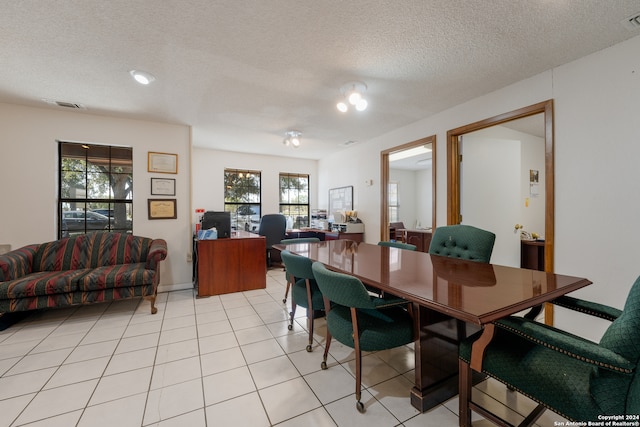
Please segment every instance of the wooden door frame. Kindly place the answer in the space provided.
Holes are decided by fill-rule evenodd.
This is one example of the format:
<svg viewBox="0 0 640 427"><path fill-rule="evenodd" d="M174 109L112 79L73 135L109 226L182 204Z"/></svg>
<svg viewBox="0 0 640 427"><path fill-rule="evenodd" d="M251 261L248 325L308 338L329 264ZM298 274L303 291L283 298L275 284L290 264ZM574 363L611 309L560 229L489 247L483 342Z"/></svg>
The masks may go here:
<svg viewBox="0 0 640 427"><path fill-rule="evenodd" d="M388 192L389 170L389 158L390 154L416 147L421 145L432 144L432 228L435 228L436 220L436 135L433 135L387 149L381 151L381 205L380 240L384 241L389 240Z"/></svg>
<svg viewBox="0 0 640 427"><path fill-rule="evenodd" d="M555 210L554 183L554 132L553 99L545 101L450 130L447 133L447 188L448 192L447 203L447 224L460 224L460 148L458 142L461 135L504 123L510 121L538 114L544 112L545 133L545 226L545 258L544 263L546 272L554 272L554 214ZM548 304L545 313L545 322L553 325L553 311Z"/></svg>

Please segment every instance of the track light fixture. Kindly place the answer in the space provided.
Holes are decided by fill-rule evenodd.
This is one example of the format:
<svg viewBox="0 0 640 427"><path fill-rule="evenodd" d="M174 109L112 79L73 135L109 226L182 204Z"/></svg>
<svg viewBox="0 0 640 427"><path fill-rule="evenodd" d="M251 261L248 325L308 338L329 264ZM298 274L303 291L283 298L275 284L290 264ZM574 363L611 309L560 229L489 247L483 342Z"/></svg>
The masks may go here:
<svg viewBox="0 0 640 427"><path fill-rule="evenodd" d="M363 96L367 89L366 83L358 82L351 82L342 86L340 89L343 99L338 102L336 106L339 111L345 113L349 110L350 105L354 107L358 111L363 111L367 108L368 104L367 100Z"/></svg>
<svg viewBox="0 0 640 427"><path fill-rule="evenodd" d="M300 145L300 137L302 133L299 131L294 130L290 130L285 133L285 135L286 135L282 143L286 146L293 146L293 148L298 148Z"/></svg>

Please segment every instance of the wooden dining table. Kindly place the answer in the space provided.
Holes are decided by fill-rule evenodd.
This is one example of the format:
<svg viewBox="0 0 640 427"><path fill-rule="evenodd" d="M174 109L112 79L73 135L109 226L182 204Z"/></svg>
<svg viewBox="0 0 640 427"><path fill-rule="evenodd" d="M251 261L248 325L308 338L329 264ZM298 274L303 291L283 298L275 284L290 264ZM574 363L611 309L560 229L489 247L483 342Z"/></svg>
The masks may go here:
<svg viewBox="0 0 640 427"><path fill-rule="evenodd" d="M328 269L357 277L365 284L386 293L404 298L412 304L415 326L419 332L419 339L414 343L415 355L415 379L411 394L411 405L423 412L458 394L458 341L483 328L483 333L472 351L472 367L480 370L484 348L492 337L494 321L532 308L590 284L588 279L540 271L461 260L424 253L345 240L275 246L324 264Z"/></svg>

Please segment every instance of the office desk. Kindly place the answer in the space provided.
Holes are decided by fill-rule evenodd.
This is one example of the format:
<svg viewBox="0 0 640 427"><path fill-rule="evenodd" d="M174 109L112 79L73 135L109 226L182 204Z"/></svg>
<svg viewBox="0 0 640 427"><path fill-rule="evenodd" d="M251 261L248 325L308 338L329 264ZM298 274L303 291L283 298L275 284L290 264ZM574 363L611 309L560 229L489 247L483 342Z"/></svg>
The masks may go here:
<svg viewBox="0 0 640 427"><path fill-rule="evenodd" d="M347 239L348 240L352 240L356 242L362 242L364 233L360 232L360 233L343 232L308 228L306 229L291 229L286 231L287 238L293 238L316 237L322 241Z"/></svg>
<svg viewBox="0 0 640 427"><path fill-rule="evenodd" d="M493 329L491 322L554 299L591 283L586 279L531 270L454 259L423 253L343 240L287 245L286 249L292 252L323 263L329 269L358 277L364 283L408 300L413 304L416 326L420 332L420 339L415 342L415 384L411 392L411 404L420 411L424 411L458 394L457 373L457 342L460 338L457 319L471 325L464 334L469 334L481 328L485 329L484 340L490 340ZM484 348L473 349L473 356L480 355L480 363Z"/></svg>
<svg viewBox="0 0 640 427"><path fill-rule="evenodd" d="M249 290L266 288L266 241L264 236L242 231L238 231L230 238L211 240L198 240L197 245L197 279L198 297L208 296Z"/></svg>

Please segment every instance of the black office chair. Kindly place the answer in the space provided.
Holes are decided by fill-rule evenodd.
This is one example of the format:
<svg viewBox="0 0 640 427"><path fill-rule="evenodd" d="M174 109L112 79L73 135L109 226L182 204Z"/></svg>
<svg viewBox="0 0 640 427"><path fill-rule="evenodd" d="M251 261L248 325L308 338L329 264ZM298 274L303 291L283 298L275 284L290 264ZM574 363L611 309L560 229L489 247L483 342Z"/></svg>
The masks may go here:
<svg viewBox="0 0 640 427"><path fill-rule="evenodd" d="M285 239L280 242L280 244L287 245L295 244L300 243L315 243L320 242L320 239L316 237L307 237L303 238L299 238ZM286 303L290 287L295 283L296 279L286 268L286 263L285 265L285 277L287 282L286 287L285 294L282 302Z"/></svg>
<svg viewBox="0 0 640 427"><path fill-rule="evenodd" d="M281 242L280 241L284 239L286 234L286 219L284 215L280 214L268 214L263 216L262 216L258 230L258 234L266 237L266 257L267 267L271 266L272 246Z"/></svg>

